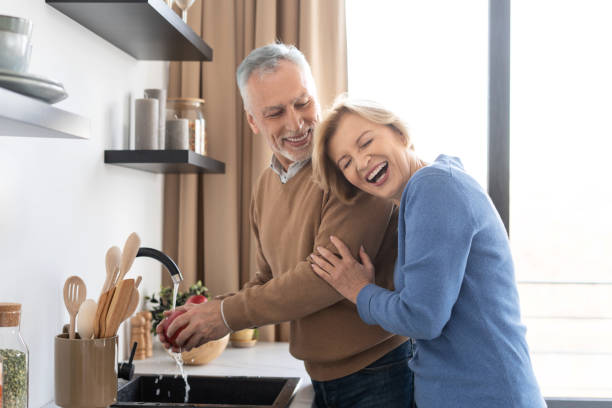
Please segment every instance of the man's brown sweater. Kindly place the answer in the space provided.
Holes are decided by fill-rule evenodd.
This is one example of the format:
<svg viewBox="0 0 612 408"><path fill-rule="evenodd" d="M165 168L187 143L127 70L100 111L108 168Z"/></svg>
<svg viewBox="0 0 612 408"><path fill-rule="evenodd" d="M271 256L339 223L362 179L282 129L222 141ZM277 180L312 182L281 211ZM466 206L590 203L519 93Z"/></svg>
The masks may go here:
<svg viewBox="0 0 612 408"><path fill-rule="evenodd" d="M393 335L376 326L367 325L360 319L355 305L343 297L312 271L308 258L319 245L338 252L328 238L333 234L346 243L356 258L361 244L374 261L376 269L376 284L392 290L394 265L397 251L397 210L390 202L362 193L353 205L345 205L331 194L322 190L313 182L309 163L285 184L281 183L279 176L270 169L265 170L258 182L251 204L251 222L257 247L257 276L238 293L225 299L223 307L225 319L232 330L290 321L290 351L293 356L304 361L307 370L312 379L319 381L331 380L351 374L365 367L406 341L405 337Z"/></svg>

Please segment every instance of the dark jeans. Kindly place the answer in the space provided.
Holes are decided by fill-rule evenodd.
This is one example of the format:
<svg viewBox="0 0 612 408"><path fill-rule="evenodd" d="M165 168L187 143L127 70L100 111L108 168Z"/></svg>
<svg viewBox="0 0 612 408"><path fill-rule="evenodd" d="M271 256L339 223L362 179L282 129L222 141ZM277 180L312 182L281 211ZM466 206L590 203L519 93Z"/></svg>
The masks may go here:
<svg viewBox="0 0 612 408"><path fill-rule="evenodd" d="M378 360L358 372L335 380L320 382L312 380L315 393L315 404L317 408L410 408L413 400L413 374L407 364L413 353L413 342L408 341L390 352Z"/></svg>

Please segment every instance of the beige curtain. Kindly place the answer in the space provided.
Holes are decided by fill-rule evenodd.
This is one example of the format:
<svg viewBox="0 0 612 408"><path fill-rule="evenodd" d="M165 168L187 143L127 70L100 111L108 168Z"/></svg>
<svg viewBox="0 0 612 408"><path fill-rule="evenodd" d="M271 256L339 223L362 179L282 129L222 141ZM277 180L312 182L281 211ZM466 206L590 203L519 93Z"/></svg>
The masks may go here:
<svg viewBox="0 0 612 408"><path fill-rule="evenodd" d="M163 250L176 261L185 278L182 289L201 279L213 295L236 291L254 275L254 250L249 221L249 207L252 191L260 173L269 165L271 154L264 140L251 133L245 118L241 100L235 81L235 70L244 57L253 49L277 40L297 46L305 55L312 67L322 107L329 106L336 95L347 90L346 62L345 3L341 0L202 0L196 2L188 12L189 25L213 48L213 62L178 62L170 64L169 96L198 97L206 100L205 113L209 156L225 163L226 171L221 175L167 175L165 179ZM260 340L288 341L288 326L284 324L260 329ZM168 277L164 276L164 284L169 285Z"/></svg>

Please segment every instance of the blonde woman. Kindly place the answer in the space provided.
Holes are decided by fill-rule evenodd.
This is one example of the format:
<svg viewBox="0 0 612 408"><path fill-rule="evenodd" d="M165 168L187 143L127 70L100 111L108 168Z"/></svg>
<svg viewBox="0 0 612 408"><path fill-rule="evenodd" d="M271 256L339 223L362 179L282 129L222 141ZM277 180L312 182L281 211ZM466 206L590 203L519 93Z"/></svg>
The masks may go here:
<svg viewBox="0 0 612 408"><path fill-rule="evenodd" d="M459 158L442 155L429 165L418 157L404 125L394 114L374 103L343 98L338 101L316 131L313 158L314 176L324 188L328 188L344 201L350 202L357 189L390 200L400 207L398 255L394 277L395 291L374 285L374 267L364 249L360 250L360 262L353 258L347 246L335 237L331 238L339 253L337 255L322 247L312 257L312 270L355 304L361 318L368 324L379 325L388 331L416 339L416 352L410 363L415 377L415 398L418 408L465 407L527 408L545 407L532 368L520 313L512 259L505 229L489 198L475 180L465 172Z"/></svg>

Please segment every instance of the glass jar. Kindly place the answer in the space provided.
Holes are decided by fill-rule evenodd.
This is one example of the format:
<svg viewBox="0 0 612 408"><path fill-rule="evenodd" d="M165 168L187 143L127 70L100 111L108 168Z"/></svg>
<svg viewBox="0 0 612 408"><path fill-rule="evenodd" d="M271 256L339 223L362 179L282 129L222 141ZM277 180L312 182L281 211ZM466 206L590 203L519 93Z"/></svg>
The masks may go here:
<svg viewBox="0 0 612 408"><path fill-rule="evenodd" d="M203 106L205 102L203 99L195 98L168 98L166 109L166 119L187 119L189 128L189 149L195 152L203 155L207 155L207 144L205 126L205 121L203 113Z"/></svg>
<svg viewBox="0 0 612 408"><path fill-rule="evenodd" d="M21 304L15 303L0 303L0 357L2 361L2 395L1 408L28 408L28 349L21 336L20 331L20 324Z"/></svg>

